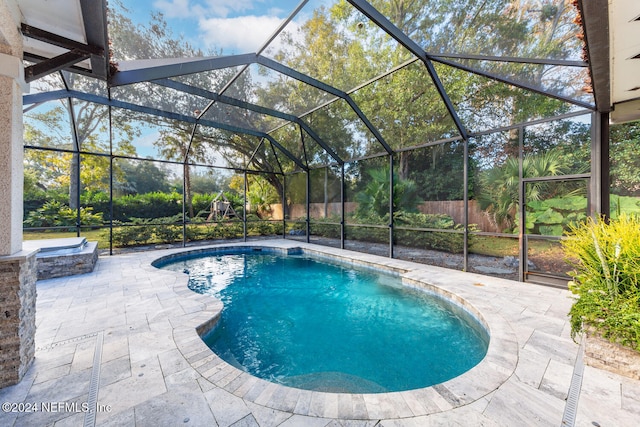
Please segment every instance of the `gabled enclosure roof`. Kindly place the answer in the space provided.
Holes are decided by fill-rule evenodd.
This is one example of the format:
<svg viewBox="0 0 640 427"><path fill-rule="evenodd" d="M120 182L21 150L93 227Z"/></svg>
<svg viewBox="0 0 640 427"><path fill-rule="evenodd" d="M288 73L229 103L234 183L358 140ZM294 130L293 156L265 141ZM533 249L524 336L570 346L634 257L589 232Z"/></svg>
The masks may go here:
<svg viewBox="0 0 640 427"><path fill-rule="evenodd" d="M565 112L589 110L608 111L619 98L617 91L610 96L603 67L590 55L590 64L582 60L581 27L573 22L580 12L566 0L549 1L541 8L521 9L502 1L495 10L479 8L464 12L454 9L433 17L431 8L425 8L398 21L399 12L390 9L390 2L304 0L295 6L270 36L256 42L256 51L233 54L173 58L155 57L125 57L107 32L106 0L58 0L46 2L19 0L29 81L63 69L100 80L91 91L76 91L66 77L58 90L24 96L24 105L32 105L54 99L73 98L190 124L192 141L209 128L255 138L254 155L269 145L302 170L311 166L307 151L283 142L282 133L294 129L302 138L322 150L327 162L340 163L372 153L393 153L406 147L396 140L391 124L377 117L384 104L364 106L373 91L384 94L385 85L399 75L430 82L426 92L407 96L406 107L417 101L430 111L434 131L421 144L447 139L465 139L476 133L508 125L496 119L483 123L482 114L469 112L473 108L456 86L458 76L473 76L479 82L491 81L511 90L548 97L566 105ZM351 130L352 144L339 146L315 124L331 116L336 107L359 128ZM313 23L319 26L306 32L318 36L334 44L322 50L300 29ZM342 13L341 25L327 29L330 19L322 19L333 6L332 13ZM603 12L596 7L586 8L578 1L583 18L591 25L591 17ZM520 43L508 43L493 31L508 31L519 36ZM493 25L491 21L509 15L508 30ZM362 66L354 70L344 57L357 56ZM556 25L553 32L537 35L552 19ZM365 141L376 141L376 149L361 149ZM588 74L596 64L598 68L592 84ZM277 95L268 92L276 86L279 91ZM335 67L330 70L321 69L324 65ZM336 121L336 126L351 126ZM150 94L142 100L139 93ZM477 33L466 34L470 27ZM162 102L180 98L180 102Z"/></svg>

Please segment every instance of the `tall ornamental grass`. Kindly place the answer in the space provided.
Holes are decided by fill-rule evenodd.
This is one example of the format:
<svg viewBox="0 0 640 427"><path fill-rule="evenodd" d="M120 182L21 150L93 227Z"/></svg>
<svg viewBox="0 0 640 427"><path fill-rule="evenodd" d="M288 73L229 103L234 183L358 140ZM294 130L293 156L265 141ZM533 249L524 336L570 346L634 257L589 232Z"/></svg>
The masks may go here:
<svg viewBox="0 0 640 427"><path fill-rule="evenodd" d="M640 351L640 287L638 282L640 277L640 217L623 214L609 223L589 218L585 223L571 227L567 237L563 242L563 247L570 263L574 269L570 274L573 280L569 284L569 288L577 297L569 313L571 322L571 334L573 338L587 327L594 328L605 338Z"/></svg>

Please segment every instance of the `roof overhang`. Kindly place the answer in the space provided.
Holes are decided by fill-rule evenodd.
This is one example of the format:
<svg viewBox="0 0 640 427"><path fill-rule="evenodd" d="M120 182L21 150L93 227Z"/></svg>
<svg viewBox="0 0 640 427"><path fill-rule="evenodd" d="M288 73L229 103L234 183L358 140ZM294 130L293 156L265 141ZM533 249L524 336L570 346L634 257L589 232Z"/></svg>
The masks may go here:
<svg viewBox="0 0 640 427"><path fill-rule="evenodd" d="M28 82L62 69L68 69L105 80L108 75L109 60L106 11L106 0L17 0L21 16L21 28L24 38L23 42L24 58L34 64L25 68L25 80Z"/></svg>
<svg viewBox="0 0 640 427"><path fill-rule="evenodd" d="M611 119L614 123L640 120L640 3L636 0L616 0L609 3L609 11L610 31L609 36L611 48L611 97L613 109Z"/></svg>
<svg viewBox="0 0 640 427"><path fill-rule="evenodd" d="M640 119L640 36L640 3L636 0L581 0L579 3L582 13L595 99L598 111L610 113L611 123L621 123Z"/></svg>

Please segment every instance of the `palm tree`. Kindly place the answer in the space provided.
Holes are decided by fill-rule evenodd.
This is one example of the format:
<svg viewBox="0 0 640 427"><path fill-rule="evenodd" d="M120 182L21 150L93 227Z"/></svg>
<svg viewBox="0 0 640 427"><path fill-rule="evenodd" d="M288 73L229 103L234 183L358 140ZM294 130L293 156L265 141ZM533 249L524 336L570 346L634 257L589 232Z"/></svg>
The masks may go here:
<svg viewBox="0 0 640 427"><path fill-rule="evenodd" d="M480 208L489 216L492 222L502 230L513 230L516 226L518 221L519 199L519 160L514 157L509 157L502 165L482 172L479 177L479 190L476 194ZM553 149L546 152L538 153L530 153L525 155L522 162L523 178L565 175L568 166L566 159L559 150ZM531 182L526 187L526 192L524 196L526 201L540 200L543 195L547 196L548 183L541 182Z"/></svg>
<svg viewBox="0 0 640 427"><path fill-rule="evenodd" d="M375 169L369 169L367 172L370 178L362 191L355 196L358 202L357 215L366 217L369 213L382 217L389 213L389 166ZM416 212L419 201L417 186L413 180L399 179L396 172L394 172L394 191L393 208L395 213L399 210L410 212Z"/></svg>

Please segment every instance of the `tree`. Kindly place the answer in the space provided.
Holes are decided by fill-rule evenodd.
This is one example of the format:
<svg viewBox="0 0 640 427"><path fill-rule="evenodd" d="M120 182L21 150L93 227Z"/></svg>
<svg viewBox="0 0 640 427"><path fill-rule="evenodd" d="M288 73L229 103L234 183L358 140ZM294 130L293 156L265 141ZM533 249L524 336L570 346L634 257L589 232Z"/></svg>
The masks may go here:
<svg viewBox="0 0 640 427"><path fill-rule="evenodd" d="M276 60L350 94L393 149L410 147L457 135L458 131L433 84L424 64L414 62L373 83L357 86L398 66L413 57L410 53L346 2L341 1L328 8L320 6L300 28L298 34L284 33L278 49L270 53ZM569 0L558 6L540 8L538 1L474 0L376 0L371 3L414 41L431 53L475 53L493 55L563 58L569 57L581 46L575 35L577 26L570 23ZM140 133L129 124L140 121L157 130L156 146L163 158L184 164L185 197L193 216L191 168L198 164L212 164L223 159L230 168L259 170L281 196L283 183L274 172L294 172L299 166L286 158L266 141L250 136L145 114L126 112L113 108L113 117L120 132L116 152L133 152L126 144ZM333 96L304 82L277 74L274 79L265 68L258 67L259 77L244 71L228 89L226 95L296 114L345 160L383 152L382 145L345 100L325 104ZM464 125L475 130L566 111L566 104L448 66L436 64L436 69ZM161 14L153 14L148 25L134 25L122 3L116 1L109 11L113 62L144 58L194 57L219 54L214 50L204 52L193 47L182 37L173 35ZM171 112L187 114L247 129L273 130L281 124L280 120L235 107L210 104L210 100L149 82L113 89L117 98ZM464 64L520 79L558 91L575 86L575 82L562 79L549 66L467 60ZM72 106L65 107L76 125L78 146L103 150L97 137L106 122L107 108L76 101ZM311 165L325 164L334 161L314 139L297 125L289 124L271 134L303 163ZM445 146L417 152L399 151L397 163L398 179L419 178L413 169L446 158ZM236 69L224 69L173 78L182 83L214 91L226 86L236 74ZM84 77L65 73L69 87L104 94L105 86ZM74 195L79 191L78 172L70 168L69 191ZM97 174L89 177L93 186L103 185ZM421 183L428 186L429 178L425 175Z"/></svg>
<svg viewBox="0 0 640 427"><path fill-rule="evenodd" d="M582 43L576 36L580 28L572 22L576 11L568 0L556 6L540 8L539 2L531 0L512 2L504 0L374 0L371 4L414 41L431 53L460 53L561 59L579 56ZM329 8L319 7L300 28L297 35L288 34L281 38L282 50L272 53L274 58L299 71L346 91L411 59L412 55L344 0ZM423 63L415 62L382 79L359 88L350 94L393 149L410 147L458 135L458 131ZM489 129L535 118L546 117L567 111L568 104L458 69L436 63L436 69L463 125L472 131ZM312 113L304 119L345 159L383 152L379 143L344 102L339 101ZM471 60L460 61L464 64L559 93L574 95L585 83L572 74L565 78L552 66ZM317 90L288 80L278 80L270 84L260 97L273 105L286 105L293 111L323 104L323 99ZM398 164L399 178L407 178L411 175L409 151L399 151ZM300 138L292 139L288 148L294 151Z"/></svg>
<svg viewBox="0 0 640 427"><path fill-rule="evenodd" d="M486 212L492 220L492 222L503 230L509 231L514 229L518 222L519 200L519 188L520 184L519 173L520 166L518 158L509 157L503 164L480 173L478 187L476 194L480 208ZM556 149L545 152L525 155L522 162L523 176L528 177L537 177L556 176L565 174L567 169L567 162L561 151ZM548 184L542 181L528 183L526 187L525 201L540 200L542 195L548 196Z"/></svg>
<svg viewBox="0 0 640 427"><path fill-rule="evenodd" d="M407 155L407 166L410 171L409 178L415 181L419 190L419 195L422 199L430 201L463 200L464 196L464 142L454 142L452 143L445 143L423 149L410 151ZM475 159L469 158L469 197L472 198L474 181Z"/></svg>
<svg viewBox="0 0 640 427"><path fill-rule="evenodd" d="M260 170L270 172L278 171L275 159L265 150L254 152L261 141L254 137L214 128L161 118L151 115L140 115L139 119L158 130L159 137L154 143L163 158L184 163L184 188L189 213L193 218L191 171L189 164L214 164L216 159L224 159L230 167L244 169L246 160L252 157L252 164ZM154 12L148 25L136 27L127 16L128 10L118 2L110 28L111 38L115 49L113 55L115 61L142 58L186 58L219 55L215 49L205 52L195 48L182 37L174 35L161 14ZM214 105L206 112L201 112L210 100L148 83L128 89L120 95L136 103L146 100L152 100L152 106L161 110L196 115L203 113L204 119L248 129L260 128L268 118L234 107ZM223 69L183 76L175 79L187 85L213 91L222 87L236 75L236 69ZM249 99L253 90L250 73L243 73L229 89L237 99ZM275 188L280 188L279 180L268 178Z"/></svg>
<svg viewBox="0 0 640 427"><path fill-rule="evenodd" d="M124 177L122 185L119 192L122 194L142 194L154 192L166 192L170 191L170 185L168 181L168 175L166 169L151 161L139 161L135 162L127 160L122 162L121 167Z"/></svg>
<svg viewBox="0 0 640 427"><path fill-rule="evenodd" d="M366 218L372 214L381 218L389 214L389 200L390 192L389 167L367 169L368 178L362 191L356 194L356 199L358 206L356 213L358 216ZM399 178L396 172L394 174L394 181L393 208L394 212L400 211L409 212L416 212L419 201L417 185L413 181Z"/></svg>
<svg viewBox="0 0 640 427"><path fill-rule="evenodd" d="M100 191L107 192L109 188L109 174L110 166L108 157L86 155L81 157L75 149L71 129L67 127L71 122L65 118L73 111L77 126L78 143L81 151L109 153L108 143L98 136L108 132L106 123L98 117L104 108L83 102L71 109L67 100L43 111L31 112L26 118L24 135L25 145L53 148L57 150L66 150L61 152L51 151L27 150L25 154L25 169L36 175L44 189L63 188L68 189L68 198L66 202L72 210L77 208L77 198L81 181L84 188L91 191ZM131 128L124 127L122 138L116 140L116 149L123 154L133 154L135 151L126 137L137 132ZM121 182L123 177L120 169L116 166L113 171L116 182Z"/></svg>
<svg viewBox="0 0 640 427"><path fill-rule="evenodd" d="M612 126L610 132L610 172L611 192L618 195L640 197L640 122L636 122Z"/></svg>
<svg viewBox="0 0 640 427"><path fill-rule="evenodd" d="M268 218L271 214L271 205L276 204L281 202L281 197L274 187L264 174L247 174L246 182L247 186L246 190L247 200L252 212L262 219ZM245 186L243 176L237 175L230 180L229 187L237 193L244 196Z"/></svg>
<svg viewBox="0 0 640 427"><path fill-rule="evenodd" d="M191 186L194 194L200 193L201 194L216 194L222 191L226 191L229 189L229 185L231 178L229 175L221 174L219 169L207 169L203 171L194 171L191 175Z"/></svg>
<svg viewBox="0 0 640 427"><path fill-rule="evenodd" d="M66 179L60 177L56 178L68 188L68 204L71 209L78 209L77 200L82 183L85 189L97 191L108 191L109 161L106 157L80 156L79 151L87 152L110 153L109 135L109 111L106 106L79 100L62 99L45 105L38 109L25 115L25 145L44 146L67 151L64 155L53 153L44 154L29 150L26 155L28 167L36 167L34 162L38 157L46 163L54 158L65 163ZM38 82L44 88L54 88L60 79L64 79L69 89L90 93L102 93L104 86L100 81L64 71L57 75L51 75ZM135 155L135 150L129 141L139 135L139 131L128 124L126 115L113 114L113 152L124 155ZM113 172L117 179L121 178L120 172L116 167Z"/></svg>

